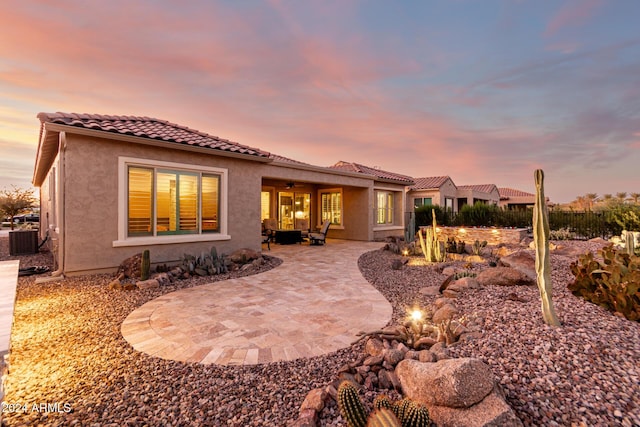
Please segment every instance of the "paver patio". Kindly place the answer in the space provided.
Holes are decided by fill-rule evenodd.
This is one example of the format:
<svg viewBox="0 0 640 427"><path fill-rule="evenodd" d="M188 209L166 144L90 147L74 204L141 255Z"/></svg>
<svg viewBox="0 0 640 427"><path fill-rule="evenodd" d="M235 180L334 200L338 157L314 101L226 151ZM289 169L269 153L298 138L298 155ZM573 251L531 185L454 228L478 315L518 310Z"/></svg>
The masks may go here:
<svg viewBox="0 0 640 427"><path fill-rule="evenodd" d="M386 325L391 318L392 308L388 301L362 277L356 262L362 253L380 248L382 243L330 240L326 246L292 245L273 245L269 254L283 259L283 263L274 269L260 274L184 289L161 296L139 307L126 318L121 327L122 336L137 350L161 358L187 362L199 362L205 364L234 365L267 363L321 355L347 347L356 339L358 332L374 330Z"/></svg>

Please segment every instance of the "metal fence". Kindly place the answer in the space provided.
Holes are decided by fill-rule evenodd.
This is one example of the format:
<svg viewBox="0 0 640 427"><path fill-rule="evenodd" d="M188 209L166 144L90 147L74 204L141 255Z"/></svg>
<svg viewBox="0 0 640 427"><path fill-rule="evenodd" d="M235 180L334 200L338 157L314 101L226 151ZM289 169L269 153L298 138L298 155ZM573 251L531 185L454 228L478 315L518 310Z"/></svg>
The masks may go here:
<svg viewBox="0 0 640 427"><path fill-rule="evenodd" d="M623 228L611 219L610 212L593 212L555 211L551 210L549 214L549 222L551 231L566 230L578 239L588 239L599 237L607 239L614 235L619 235ZM532 228L532 210L497 210L488 214L483 218L475 218L472 224L461 215L450 211L439 210L436 214L437 224L447 226L474 226L526 228ZM411 227L414 223L414 230L421 226L430 225L432 221L430 212L407 212L405 218L407 226L407 233L412 233Z"/></svg>

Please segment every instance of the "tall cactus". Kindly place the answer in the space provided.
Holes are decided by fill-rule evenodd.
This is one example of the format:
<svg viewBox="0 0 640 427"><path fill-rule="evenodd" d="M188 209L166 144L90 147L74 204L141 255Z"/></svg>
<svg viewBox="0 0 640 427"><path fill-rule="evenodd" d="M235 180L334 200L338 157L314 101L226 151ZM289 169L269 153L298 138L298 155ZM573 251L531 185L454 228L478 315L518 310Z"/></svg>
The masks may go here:
<svg viewBox="0 0 640 427"><path fill-rule="evenodd" d="M366 427L367 421L367 416L364 406L359 397L357 388L350 381L343 381L338 388L337 400L340 411L344 419L346 420L348 427Z"/></svg>
<svg viewBox="0 0 640 427"><path fill-rule="evenodd" d="M144 250L142 254L141 265L141 280L145 281L149 279L150 273L150 251L148 250Z"/></svg>
<svg viewBox="0 0 640 427"><path fill-rule="evenodd" d="M432 208L432 228L428 227L424 229L425 235L424 240L422 236L422 228L418 233L421 248L427 262L443 262L446 258L446 248L444 248L444 244L438 240L437 225L435 210Z"/></svg>
<svg viewBox="0 0 640 427"><path fill-rule="evenodd" d="M416 233L415 228L416 230L415 214L411 215L410 216L405 234L405 243L409 244L409 243L413 242Z"/></svg>
<svg viewBox="0 0 640 427"><path fill-rule="evenodd" d="M533 213L533 230L536 256L535 265L537 276L537 283L540 293L542 305L542 312L545 323L551 326L559 326L560 324L554 309L552 299L552 291L551 270L549 248L549 236L550 232L547 206L544 194L544 173L540 168L534 171L534 176L536 191L536 195Z"/></svg>
<svg viewBox="0 0 640 427"><path fill-rule="evenodd" d="M627 230L626 235L625 248L627 253L631 256L635 255L635 241L633 232Z"/></svg>

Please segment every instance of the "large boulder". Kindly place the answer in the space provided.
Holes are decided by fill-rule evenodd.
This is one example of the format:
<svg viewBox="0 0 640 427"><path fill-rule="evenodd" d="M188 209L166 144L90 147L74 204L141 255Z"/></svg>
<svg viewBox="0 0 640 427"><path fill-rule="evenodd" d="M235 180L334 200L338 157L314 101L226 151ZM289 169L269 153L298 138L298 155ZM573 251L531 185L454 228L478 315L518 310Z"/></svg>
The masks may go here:
<svg viewBox="0 0 640 427"><path fill-rule="evenodd" d="M459 313L458 309L452 304L444 304L434 312L432 318L432 322L437 325L438 324L449 319L455 318Z"/></svg>
<svg viewBox="0 0 640 427"><path fill-rule="evenodd" d="M498 385L482 401L468 408L452 408L444 406L432 406L428 407L430 419L440 427L521 427L523 424L517 417L512 409L506 402Z"/></svg>
<svg viewBox="0 0 640 427"><path fill-rule="evenodd" d="M493 268L488 268L479 273L476 278L477 282L483 287L488 285L507 286L530 285L535 285L536 281L532 279L526 274L519 270L511 267L501 267L500 266Z"/></svg>
<svg viewBox="0 0 640 427"><path fill-rule="evenodd" d="M458 358L456 359L442 359L435 363L423 362L410 359L406 359L398 363L395 372L400 381L404 395L428 406L444 406L452 408L467 408L480 402L492 391L495 385L495 379L488 365L478 359L470 358Z"/></svg>
<svg viewBox="0 0 640 427"><path fill-rule="evenodd" d="M522 272L528 276L531 280L535 281L537 277L535 269L535 257L530 253L526 251L518 251L506 256L501 258L499 264L502 266L514 268Z"/></svg>
<svg viewBox="0 0 640 427"><path fill-rule="evenodd" d="M246 248L242 248L235 251L228 257L233 263L240 264L246 264L251 262L261 257L261 254L251 249Z"/></svg>
<svg viewBox="0 0 640 427"><path fill-rule="evenodd" d="M587 252L587 250L576 246L570 245L558 245L552 253L553 255L557 255L572 258L576 258L581 255Z"/></svg>
<svg viewBox="0 0 640 427"><path fill-rule="evenodd" d="M130 278L135 279L141 277L141 268L142 254L141 253L132 256L124 260L119 266L117 271L117 275L123 274L123 278Z"/></svg>

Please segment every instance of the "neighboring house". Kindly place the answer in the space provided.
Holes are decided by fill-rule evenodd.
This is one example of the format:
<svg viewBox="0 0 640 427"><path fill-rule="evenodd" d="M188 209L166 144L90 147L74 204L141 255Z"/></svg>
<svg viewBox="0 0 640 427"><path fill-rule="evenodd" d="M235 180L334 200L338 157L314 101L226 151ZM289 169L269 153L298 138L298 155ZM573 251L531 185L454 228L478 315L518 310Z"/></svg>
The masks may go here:
<svg viewBox="0 0 640 427"><path fill-rule="evenodd" d="M184 253L199 254L215 245L219 251L228 253L239 248L261 249L261 220L267 217L277 218L280 228L295 228L297 219L309 219L312 228L319 227L325 219L332 220L329 237L368 241L403 232L404 187L413 184L410 178L354 164L355 169L339 164L329 168L310 165L213 136L169 122L146 117L53 113L39 113L41 127L32 183L40 189L40 238L48 234L56 265L55 274L77 274L115 270L122 260L149 248L153 264L177 262Z"/></svg>
<svg viewBox="0 0 640 427"><path fill-rule="evenodd" d="M500 201L500 194L495 184L480 184L478 185L462 185L458 186L457 201L457 207L459 211L464 205L473 205L478 202L495 205L498 205Z"/></svg>
<svg viewBox="0 0 640 427"><path fill-rule="evenodd" d="M438 205L449 209L456 213L458 209L456 203L458 188L449 176L440 176L436 177L432 177L414 178L415 184L409 187L407 194L407 202L410 213L417 208L424 205Z"/></svg>
<svg viewBox="0 0 640 427"><path fill-rule="evenodd" d="M510 209L524 210L528 208L533 208L535 204L535 194L526 192L520 190L509 188L499 188L500 198L499 206L503 208ZM553 206L548 197L544 197L548 206Z"/></svg>

